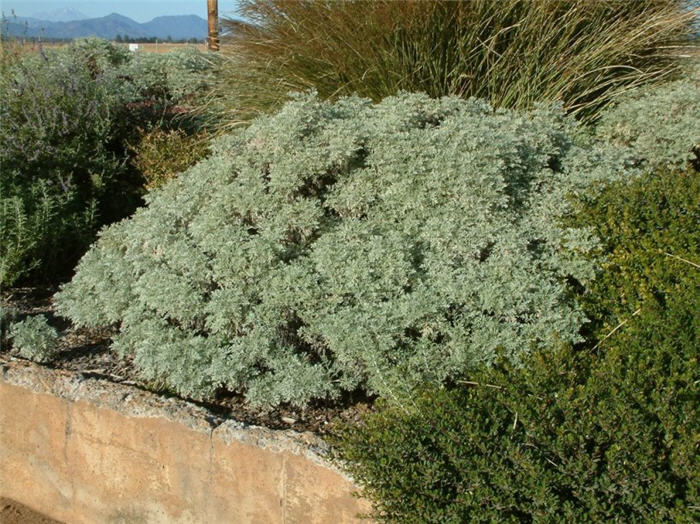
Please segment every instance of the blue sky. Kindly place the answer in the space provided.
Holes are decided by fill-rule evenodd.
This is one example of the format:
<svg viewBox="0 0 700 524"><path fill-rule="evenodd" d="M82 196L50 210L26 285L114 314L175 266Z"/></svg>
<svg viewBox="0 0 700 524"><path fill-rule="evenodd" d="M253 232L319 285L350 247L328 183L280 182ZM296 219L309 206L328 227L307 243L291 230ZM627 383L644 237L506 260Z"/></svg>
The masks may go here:
<svg viewBox="0 0 700 524"><path fill-rule="evenodd" d="M66 0L0 0L0 8L5 16L9 16L12 9L17 16L30 16L37 12L49 12L64 8L71 8L81 12L90 17L100 17L115 12L131 18L139 22L146 22L157 16L166 15L195 14L206 19L207 15L207 0ZM236 5L236 0L219 0L219 12L220 16L232 15Z"/></svg>

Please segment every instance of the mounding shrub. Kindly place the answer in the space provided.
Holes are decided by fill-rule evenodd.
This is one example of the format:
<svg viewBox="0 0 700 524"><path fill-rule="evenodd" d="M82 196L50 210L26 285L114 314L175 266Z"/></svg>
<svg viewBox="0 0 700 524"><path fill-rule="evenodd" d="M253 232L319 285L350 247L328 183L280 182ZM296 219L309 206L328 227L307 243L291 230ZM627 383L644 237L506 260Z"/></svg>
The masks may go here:
<svg viewBox="0 0 700 524"><path fill-rule="evenodd" d="M683 78L660 86L649 87L621 98L618 103L603 113L595 131L598 138L633 148L646 164L652 167L660 166L671 167L681 165L688 161L695 161L696 169L700 169L700 88L700 62L696 61Z"/></svg>
<svg viewBox="0 0 700 524"><path fill-rule="evenodd" d="M529 109L539 101L562 101L567 111L589 119L620 94L648 82L654 83L674 72L682 61L678 47L691 44L695 17L688 2L681 0L592 1L586 0L480 0L461 1L439 0L404 2L389 0L358 1L354 0L246 0L239 3L239 19L222 21L229 30L222 49L230 59L223 64L221 90L224 99L228 96L228 123L238 123L258 114L278 109L288 98L288 92L315 89L323 99L356 94L376 101L403 91L424 92L433 97L448 95L483 97L495 107Z"/></svg>
<svg viewBox="0 0 700 524"><path fill-rule="evenodd" d="M589 281L595 264L582 255L597 245L587 229L559 226L555 218L570 210L565 194L581 192L592 181L629 176L624 152L580 147L570 140L574 125L558 108L541 108L528 114L493 109L483 101L404 94L373 105L370 100L350 97L331 104L310 95L300 96L275 115L258 119L248 128L214 142L210 157L147 196L147 204L130 219L106 228L79 264L75 277L56 296L56 309L79 326L119 325L114 348L130 355L146 377L162 379L181 394L203 397L222 387L245 393L251 402L269 406L285 402L301 405L357 389L392 396L425 379L441 381L494 358L498 349L512 361L555 336L574 342L585 316L569 298L567 280Z"/></svg>
<svg viewBox="0 0 700 524"><path fill-rule="evenodd" d="M610 323L586 347L575 351L568 343L538 350L517 367L503 360L492 368L466 374L449 388L427 385L401 405L383 402L357 425L338 424L333 440L340 460L374 502L374 517L383 522L604 522L695 522L700 510L700 365L700 229L690 226L700 218L697 173L661 172L625 184L613 183L580 217L582 224L594 224L604 236L604 251L609 258L586 302L599 303L591 314ZM656 247L682 255L682 259L667 256Z"/></svg>

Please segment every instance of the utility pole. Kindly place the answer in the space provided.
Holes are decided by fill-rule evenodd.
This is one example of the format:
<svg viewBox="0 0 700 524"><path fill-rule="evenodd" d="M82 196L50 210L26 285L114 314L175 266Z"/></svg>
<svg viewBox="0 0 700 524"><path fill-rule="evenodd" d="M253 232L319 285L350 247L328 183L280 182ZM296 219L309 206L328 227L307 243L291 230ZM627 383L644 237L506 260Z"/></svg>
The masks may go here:
<svg viewBox="0 0 700 524"><path fill-rule="evenodd" d="M207 0L208 10L208 49L211 51L219 51L218 17L218 0Z"/></svg>

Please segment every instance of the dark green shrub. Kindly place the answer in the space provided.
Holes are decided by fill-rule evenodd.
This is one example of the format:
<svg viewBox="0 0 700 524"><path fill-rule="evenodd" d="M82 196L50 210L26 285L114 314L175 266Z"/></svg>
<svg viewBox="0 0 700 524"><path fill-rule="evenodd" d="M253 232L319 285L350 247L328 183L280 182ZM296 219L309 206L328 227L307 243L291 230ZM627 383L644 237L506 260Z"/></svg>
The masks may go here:
<svg viewBox="0 0 700 524"><path fill-rule="evenodd" d="M679 66L678 40L688 44L694 17L683 0L592 1L588 0L481 0L459 1L440 0L405 2L389 0L306 0L247 0L239 3L239 19L222 22L231 30L222 47L231 59L224 67L221 93L230 96L228 119L232 124L280 107L291 91L316 90L323 99L355 94L378 100L402 91L424 92L433 97L450 95L482 97L497 107L528 109L540 101L562 101L566 110L589 118L618 95L642 84L661 80Z"/></svg>
<svg viewBox="0 0 700 524"><path fill-rule="evenodd" d="M303 405L313 398L330 398L357 388L389 396L425 379L444 380L478 364L492 361L499 346L507 357L517 361L531 346L549 341L556 332L564 340L576 340L584 318L566 294L568 277L585 282L593 275L594 263L564 246L586 252L596 244L585 230L558 226L555 217L568 213L567 193L582 191L590 181L627 176L622 152L577 147L570 138L574 126L559 110L543 108L528 114L492 109L482 101L404 95L373 105L368 99L346 98L333 105L307 95L287 104L279 114L257 120L251 127L214 142L212 156L148 196L148 205L129 219L107 229L79 265L75 278L55 297L58 310L79 325L120 325L114 347L129 354L148 378L161 378L180 393L204 397L220 386L245 393L250 401L271 406L285 401Z"/></svg>
<svg viewBox="0 0 700 524"><path fill-rule="evenodd" d="M9 285L28 275L32 275L36 278L50 278L56 274L65 275L71 270L80 255L94 238L97 227L97 222L94 202L86 202L78 198L75 190L59 191L47 181L39 180L31 182L27 181L6 188L0 182L0 286Z"/></svg>
<svg viewBox="0 0 700 524"><path fill-rule="evenodd" d="M473 521L554 522L695 522L700 512L700 365L700 268L698 219L700 211L697 173L659 172L628 184L614 183L579 217L582 225L594 224L605 240L606 265L586 298L587 310L607 323L594 343L576 351L568 344L535 352L520 368L503 361L493 368L467 374L447 390L431 385L399 404L383 403L359 425L338 427L335 443L348 470L374 502L378 520L392 522L469 522ZM688 262L666 256L665 251L686 257Z"/></svg>
<svg viewBox="0 0 700 524"><path fill-rule="evenodd" d="M661 305L674 294L697 283L700 260L700 174L688 165L684 170L661 168L646 174L631 184L621 182L609 185L604 192L581 194L577 224L592 228L597 237L604 239L600 253L602 264L600 273L580 299L592 324L589 329L599 337L630 317L639 309L643 310L649 302L658 301Z"/></svg>
<svg viewBox="0 0 700 524"><path fill-rule="evenodd" d="M129 145L140 135L140 129L187 127L187 131L196 130L199 117L189 118L187 83L193 90L202 86L194 80L205 74L200 60L190 52L157 61L133 57L126 51L101 40L89 39L56 49L9 57L3 64L3 75L0 81L0 272L0 285L9 286L21 279L53 281L65 278L93 239L99 226L128 216L140 203L144 176L133 167ZM169 72L161 78L155 70Z"/></svg>

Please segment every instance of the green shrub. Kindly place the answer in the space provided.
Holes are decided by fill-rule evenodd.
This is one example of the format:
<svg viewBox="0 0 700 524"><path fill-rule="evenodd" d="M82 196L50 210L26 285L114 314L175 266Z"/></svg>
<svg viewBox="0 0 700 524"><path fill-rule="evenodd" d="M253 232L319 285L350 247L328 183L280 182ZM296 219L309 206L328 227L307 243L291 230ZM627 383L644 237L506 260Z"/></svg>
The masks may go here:
<svg viewBox="0 0 700 524"><path fill-rule="evenodd" d="M11 284L30 274L38 278L49 278L55 274L66 275L77 261L77 257L83 252L94 238L97 223L94 204L84 202L77 198L75 190L57 191L48 181L41 180L5 188L0 182L0 285ZM51 258L46 261L47 253Z"/></svg>
<svg viewBox="0 0 700 524"><path fill-rule="evenodd" d="M125 102L137 96L135 92L123 93L124 87L115 71L128 56L122 56L108 44L97 41L82 42L57 50L26 55L12 65L0 82L0 203L0 269L0 285L7 286L22 278L53 278L62 276L75 263L94 237L98 215L103 220L122 218L130 209L116 210L119 205L125 206L123 195L115 189L126 174L113 124ZM101 205L108 190L112 205Z"/></svg>
<svg viewBox="0 0 700 524"><path fill-rule="evenodd" d="M700 86L700 63L695 62L694 66L683 79L656 87L645 89L621 99L618 104L603 113L602 117L596 128L596 134L601 139L632 147L651 167L681 165L689 160L700 162Z"/></svg>
<svg viewBox="0 0 700 524"><path fill-rule="evenodd" d="M251 127L214 142L212 156L148 196L148 205L128 220L107 228L79 265L75 278L56 297L57 310L81 326L120 324L114 347L131 355L147 378L161 378L180 393L203 397L221 386L245 393L251 402L270 405L286 402L300 404L360 388L389 396L425 379L444 380L478 364L492 361L498 347L512 360L518 360L531 346L549 341L556 332L564 340L575 340L584 317L567 296L567 278L588 281L595 265L580 255L597 244L585 230L558 226L554 219L569 209L565 194L582 191L590 181L625 176L625 156L617 150L584 149L570 142L573 125L558 109L543 109L524 114L492 109L481 101L404 95L373 105L368 99L346 98L333 105L306 95L286 105L276 116L258 119Z"/></svg>
<svg viewBox="0 0 700 524"><path fill-rule="evenodd" d="M428 386L401 404L382 403L358 425L339 425L334 442L344 464L375 504L375 518L388 522L542 521L547 522L696 522L700 506L700 365L700 267L700 235L697 173L660 172L627 184L614 183L580 215L581 225L593 224L605 238L604 253L609 259L586 300L587 310L609 323L585 349L575 350L566 344L535 352L519 367L505 362L455 380L451 389ZM687 256L690 263L665 256L659 249Z"/></svg>
<svg viewBox="0 0 700 524"><path fill-rule="evenodd" d="M182 50L165 53L135 53L120 73L136 88L143 99L137 104L132 104L132 108L139 109L148 116L150 128L177 129L181 129L189 134L199 131L217 119L206 107L208 94L215 83L215 72L219 63L219 55L202 53L195 48L186 48Z"/></svg>
<svg viewBox="0 0 700 524"><path fill-rule="evenodd" d="M645 174L630 184L622 182L611 184L602 193L581 193L576 224L591 228L596 236L604 240L597 255L603 259L600 275L579 298L591 322L590 331L601 337L650 302L656 300L662 303L679 289L690 288L692 282L697 282L698 268L692 264L700 264L700 176L690 165L683 170L662 168Z"/></svg>
<svg viewBox="0 0 700 524"><path fill-rule="evenodd" d="M134 142L142 129L186 127L187 132L196 131L200 117L189 117L187 83L193 90L202 87L196 81L199 75L206 76L200 59L189 51L156 61L132 57L129 52L98 39L87 39L53 50L40 49L36 53L7 57L0 80L0 262L0 286L12 285L21 279L53 281L66 276L94 238L99 226L128 216L141 202L143 175L131 164L129 144ZM154 73L155 69L168 72L163 78Z"/></svg>
<svg viewBox="0 0 700 524"><path fill-rule="evenodd" d="M658 351L639 335L637 351L629 352L626 347L608 349L602 362L568 349L540 351L522 369L505 364L490 371L469 376L478 385L450 390L428 388L402 407L380 403L378 412L366 416L359 427L346 426L334 442L341 451L347 470L362 487L362 494L375 502L374 518L386 522L584 522L690 522L697 518L698 492L698 394L693 382L699 380L697 355L688 344L680 357L674 352L680 340L666 330L665 347ZM653 328L656 342L667 318L660 317Z"/></svg>
<svg viewBox="0 0 700 524"><path fill-rule="evenodd" d="M136 169L144 176L146 189L152 189L160 186L178 174L191 167L208 155L209 138L206 134L188 135L180 129L167 131L156 127L153 131L144 133L133 150L134 155L132 161Z"/></svg>
<svg viewBox="0 0 700 524"><path fill-rule="evenodd" d="M14 347L22 357L38 362L46 362L52 359L59 351L59 334L57 330L48 324L47 318L43 315L28 316L25 320L13 324L10 330L10 338L12 339Z"/></svg>
<svg viewBox="0 0 700 524"><path fill-rule="evenodd" d="M103 49L98 40L94 45L78 44L61 49L28 55L14 65L10 72L0 83L0 116L2 123L0 130L0 161L3 166L3 182L7 181L7 173L11 172L19 178L18 183L45 180L63 191L74 188L85 197L93 197L100 188L107 184L119 166L119 159L108 146L112 139L111 118L118 105L124 103L119 94L119 80L114 72L118 63L102 54Z"/></svg>
<svg viewBox="0 0 700 524"><path fill-rule="evenodd" d="M678 67L678 41L689 43L694 15L683 0L592 1L588 0L495 0L398 2L390 0L351 1L248 0L240 3L239 19L222 22L230 30L223 47L230 59L224 66L220 92L229 97L227 121L234 123L279 108L291 92L315 89L323 99L355 94L377 101L402 91L424 92L433 97L448 95L483 97L496 107L529 109L538 101L562 101L567 111L589 118L621 93L645 83L659 81Z"/></svg>

